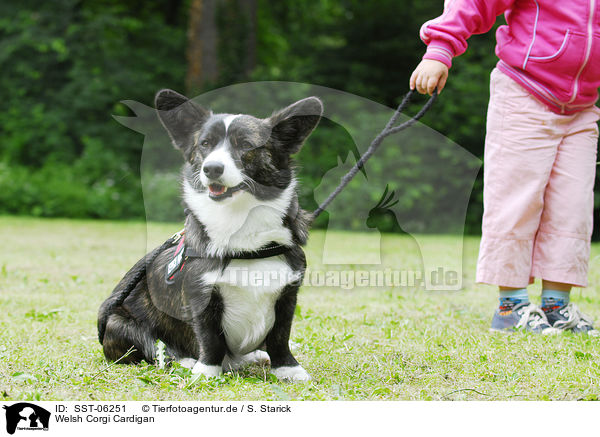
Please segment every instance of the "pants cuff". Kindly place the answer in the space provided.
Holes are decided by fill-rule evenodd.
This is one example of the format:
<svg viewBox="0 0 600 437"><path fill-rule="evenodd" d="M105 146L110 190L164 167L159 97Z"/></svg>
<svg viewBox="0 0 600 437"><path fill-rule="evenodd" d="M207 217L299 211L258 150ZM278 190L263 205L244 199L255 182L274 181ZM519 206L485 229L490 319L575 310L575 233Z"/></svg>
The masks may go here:
<svg viewBox="0 0 600 437"><path fill-rule="evenodd" d="M579 287L586 287L590 249L590 244L589 240L539 231L535 240L521 240L484 236L481 241L476 278L476 282L508 287L524 287L533 282L533 278L537 277L545 280L570 284Z"/></svg>
<svg viewBox="0 0 600 437"><path fill-rule="evenodd" d="M551 281L572 284L579 287L583 287L587 286L588 267L590 252L590 239L567 236L546 232L538 231L533 250L532 275L538 277Z"/></svg>

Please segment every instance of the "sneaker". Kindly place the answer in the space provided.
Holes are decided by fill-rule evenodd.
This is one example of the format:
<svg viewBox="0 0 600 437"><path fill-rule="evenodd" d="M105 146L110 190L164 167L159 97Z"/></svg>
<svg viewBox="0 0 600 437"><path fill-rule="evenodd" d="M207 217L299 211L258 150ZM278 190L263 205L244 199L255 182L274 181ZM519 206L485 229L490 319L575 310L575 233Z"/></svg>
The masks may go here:
<svg viewBox="0 0 600 437"><path fill-rule="evenodd" d="M521 303L509 309L497 309L493 317L490 330L497 332L510 332L521 329L532 333L553 334L561 331L552 327L548 321L544 312L536 305L532 303Z"/></svg>
<svg viewBox="0 0 600 437"><path fill-rule="evenodd" d="M591 336L600 336L600 331L594 329L592 320L581 312L575 304L571 303L554 309L546 313L546 316L551 326L561 331L569 330L575 333L585 333Z"/></svg>

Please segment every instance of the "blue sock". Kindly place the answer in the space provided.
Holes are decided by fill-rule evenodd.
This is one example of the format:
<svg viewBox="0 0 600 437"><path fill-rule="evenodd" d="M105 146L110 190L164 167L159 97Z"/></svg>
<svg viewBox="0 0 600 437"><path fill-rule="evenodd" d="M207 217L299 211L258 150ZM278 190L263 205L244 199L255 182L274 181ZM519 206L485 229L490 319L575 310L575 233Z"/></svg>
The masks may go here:
<svg viewBox="0 0 600 437"><path fill-rule="evenodd" d="M529 303L529 300L527 288L521 288L523 289L509 290L501 290L499 293L499 307L500 311L510 311L513 307L522 303Z"/></svg>
<svg viewBox="0 0 600 437"><path fill-rule="evenodd" d="M544 312L549 312L568 304L570 299L570 292L566 291L550 290L543 289L541 297L541 305Z"/></svg>

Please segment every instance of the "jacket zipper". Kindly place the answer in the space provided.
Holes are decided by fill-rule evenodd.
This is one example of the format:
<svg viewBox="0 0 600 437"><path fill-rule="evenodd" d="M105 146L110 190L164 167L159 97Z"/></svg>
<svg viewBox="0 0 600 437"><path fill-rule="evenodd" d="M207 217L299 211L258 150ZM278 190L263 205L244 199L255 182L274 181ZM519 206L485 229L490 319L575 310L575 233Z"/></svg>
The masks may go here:
<svg viewBox="0 0 600 437"><path fill-rule="evenodd" d="M573 94L571 98L567 103L567 105L571 103L576 99L579 88L579 80L582 73L588 62L590 57L592 44L593 40L593 22L595 10L595 0L590 0L590 11L588 21L588 30L586 50L585 57L583 62L575 78L575 83L573 89ZM563 114L565 109L563 105L562 110Z"/></svg>

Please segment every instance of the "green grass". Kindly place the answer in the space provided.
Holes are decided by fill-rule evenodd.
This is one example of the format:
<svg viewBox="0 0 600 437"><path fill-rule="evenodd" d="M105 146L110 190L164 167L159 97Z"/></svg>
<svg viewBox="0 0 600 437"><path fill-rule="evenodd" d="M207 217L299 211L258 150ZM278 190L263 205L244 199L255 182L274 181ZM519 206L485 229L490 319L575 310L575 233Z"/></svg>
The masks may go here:
<svg viewBox="0 0 600 437"><path fill-rule="evenodd" d="M264 368L254 366L239 374L227 374L218 379L193 381L187 370L179 368L160 369L148 364L125 366L106 363L97 339L96 322L97 309L123 274L146 250L146 224L136 223L30 219L18 217L0 217L0 355L0 400L363 400L552 400L596 399L600 397L600 340L568 334L550 338L521 333L510 335L492 335L487 331L496 300L494 288L473 284L478 238L466 238L464 291L454 292L429 292L407 288L392 289L382 288L345 290L322 287L302 288L291 339L299 345L295 355L314 378L310 383L287 384L275 381ZM592 248L590 287L583 292L575 289L572 298L585 312L600 320L600 245ZM419 266L418 250L409 236L387 236L384 245L385 257L405 269ZM325 233L314 230L307 251L310 268L319 269L319 252ZM178 225L150 224L151 247L160 243L178 229ZM334 240L346 243L359 235L337 232ZM446 245L449 237L443 237L437 244Z"/></svg>

